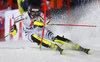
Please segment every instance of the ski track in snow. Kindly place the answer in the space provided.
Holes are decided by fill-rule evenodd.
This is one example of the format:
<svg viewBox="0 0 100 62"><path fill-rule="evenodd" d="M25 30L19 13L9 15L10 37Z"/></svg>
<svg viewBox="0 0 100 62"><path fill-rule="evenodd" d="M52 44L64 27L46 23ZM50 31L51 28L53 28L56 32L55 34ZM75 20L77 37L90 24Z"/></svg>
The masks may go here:
<svg viewBox="0 0 100 62"><path fill-rule="evenodd" d="M32 43L27 40L23 41L12 41L4 42L0 42L0 62L100 62L100 23L99 25L100 21L100 2L96 3L97 2L90 4L87 5L87 7L80 7L75 9L72 13L74 15L76 15L75 18L77 21L74 23L81 24L93 24L98 26L95 28L78 27L61 27L53 26L49 27L51 30L52 31L56 34L63 35L61 36L65 35L65 37L70 39L75 42L86 48L90 48L91 49L90 53L92 53L92 55L88 55L82 52L73 50L69 50L68 51L67 46L65 51L66 55L60 55L58 51L55 51L44 47L43 46L41 51L40 52L39 47L36 43ZM60 21L60 23L62 19L62 23L64 19L62 18L61 18L57 20L53 19L56 21ZM52 23L55 21L50 22ZM82 14L81 15L81 16L78 15ZM68 21L65 22L68 23ZM57 29L56 30L56 31L53 30ZM60 30L62 31L59 31Z"/></svg>

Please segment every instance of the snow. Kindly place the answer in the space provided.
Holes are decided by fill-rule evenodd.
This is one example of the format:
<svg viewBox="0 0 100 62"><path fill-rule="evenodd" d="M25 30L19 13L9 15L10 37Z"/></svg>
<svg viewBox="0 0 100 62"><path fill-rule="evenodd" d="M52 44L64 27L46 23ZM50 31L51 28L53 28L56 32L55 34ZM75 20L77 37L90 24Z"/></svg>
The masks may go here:
<svg viewBox="0 0 100 62"><path fill-rule="evenodd" d="M2 42L0 45L0 62L33 62L31 61L40 62L76 62L74 61L81 62L98 62L100 61L99 57L100 59L100 50L98 50L100 46L97 46L97 48L95 49L91 49L95 51L91 54L93 55L86 55L85 53L72 50L66 50L66 55L60 55L59 52L48 49L47 49L43 47L41 51L39 49L38 50L39 46L37 47L37 44L32 43L25 41L21 41L17 42L13 41L14 42L10 41L12 42ZM94 47L95 46L90 46L94 48L96 47L96 46Z"/></svg>
<svg viewBox="0 0 100 62"><path fill-rule="evenodd" d="M100 62L100 27L99 29L100 25L100 2L96 2L94 3L89 4L86 6L84 6L76 8L72 13L74 16L75 14L75 20L78 20L74 22L76 23L74 24L89 24L98 26L96 27L91 28L89 27L62 27L54 26L48 27L56 34L58 34L63 36L63 35L67 38L71 39L73 42L77 43L86 48L90 48L91 50L90 52L93 54L89 55L88 55L84 53L79 51L72 50L66 49L68 48L63 45L65 47L65 51L66 55L60 55L58 51L56 51L43 47L42 46L42 50L39 50L39 46L35 43L32 43L27 40L19 41L8 41L0 42L0 62ZM57 20L62 20L62 18L61 18ZM50 22L52 23L55 21ZM78 15L81 14L81 16ZM65 22L68 23L68 21Z"/></svg>

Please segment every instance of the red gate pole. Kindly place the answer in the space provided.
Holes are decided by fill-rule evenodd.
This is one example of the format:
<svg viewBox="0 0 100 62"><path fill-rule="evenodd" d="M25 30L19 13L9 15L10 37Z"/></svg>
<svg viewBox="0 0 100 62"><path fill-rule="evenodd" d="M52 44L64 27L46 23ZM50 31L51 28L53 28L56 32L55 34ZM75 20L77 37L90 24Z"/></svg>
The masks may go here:
<svg viewBox="0 0 100 62"><path fill-rule="evenodd" d="M44 0L44 23L43 27L42 36L40 44L40 50L41 50L43 39L45 29L45 25L46 17L46 0Z"/></svg>

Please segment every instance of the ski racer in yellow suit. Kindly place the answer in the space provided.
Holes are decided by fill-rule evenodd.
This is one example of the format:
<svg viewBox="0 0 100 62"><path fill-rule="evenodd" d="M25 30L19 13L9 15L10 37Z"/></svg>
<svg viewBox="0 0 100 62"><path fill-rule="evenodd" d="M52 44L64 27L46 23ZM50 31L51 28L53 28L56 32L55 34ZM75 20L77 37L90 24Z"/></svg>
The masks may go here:
<svg viewBox="0 0 100 62"><path fill-rule="evenodd" d="M33 41L37 43L38 44L40 44L42 35L43 25L44 19L44 15L40 10L40 5L36 4L30 4L28 7L28 12L25 13L19 16L14 19L14 24L11 30L11 34L14 35L16 35L17 31L16 23L21 22L23 23L25 31L24 29L25 32L25 36L29 39L29 41L33 42ZM76 50L86 52L84 53L88 54L90 49L88 49L84 48L79 45L74 43L70 40L69 39L54 35L50 30L45 27L44 37L42 45L45 47L50 48L54 50L55 50L59 51L62 56L64 53L64 49L63 49L60 47L58 47L60 46L54 43L59 43L65 45L67 46L65 47L70 47ZM46 18L46 24L44 25L49 25L47 24L51 21ZM50 40L54 42L47 41ZM49 40L44 40L47 39Z"/></svg>

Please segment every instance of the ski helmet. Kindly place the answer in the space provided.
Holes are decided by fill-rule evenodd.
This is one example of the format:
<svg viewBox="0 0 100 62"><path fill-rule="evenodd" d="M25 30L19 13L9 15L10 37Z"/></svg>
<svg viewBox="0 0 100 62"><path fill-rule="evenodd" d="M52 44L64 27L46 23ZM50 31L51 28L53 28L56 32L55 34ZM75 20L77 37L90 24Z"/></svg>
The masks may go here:
<svg viewBox="0 0 100 62"><path fill-rule="evenodd" d="M33 15L39 16L40 7L41 6L35 3L31 4L28 6L28 13L33 16L35 16Z"/></svg>

